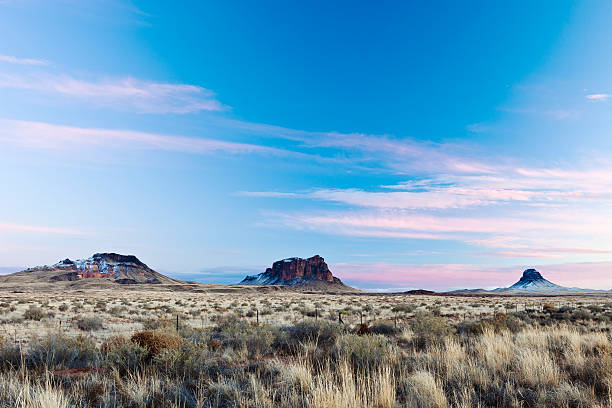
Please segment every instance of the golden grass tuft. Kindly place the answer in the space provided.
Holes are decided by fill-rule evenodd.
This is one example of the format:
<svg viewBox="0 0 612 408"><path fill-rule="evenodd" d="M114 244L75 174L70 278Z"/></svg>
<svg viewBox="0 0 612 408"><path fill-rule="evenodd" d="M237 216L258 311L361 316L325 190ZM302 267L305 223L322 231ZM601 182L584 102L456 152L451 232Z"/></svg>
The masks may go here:
<svg viewBox="0 0 612 408"><path fill-rule="evenodd" d="M157 355L161 350L168 349L173 349L175 350L179 348L183 342L181 338L173 334L165 332L153 330L145 330L134 333L131 338L131 341L148 350L150 355Z"/></svg>

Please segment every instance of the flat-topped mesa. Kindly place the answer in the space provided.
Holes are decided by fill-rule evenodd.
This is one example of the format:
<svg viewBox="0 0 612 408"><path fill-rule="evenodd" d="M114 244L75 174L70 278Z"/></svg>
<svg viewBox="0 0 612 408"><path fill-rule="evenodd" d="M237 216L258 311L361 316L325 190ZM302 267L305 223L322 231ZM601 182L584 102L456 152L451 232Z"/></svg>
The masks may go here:
<svg viewBox="0 0 612 408"><path fill-rule="evenodd" d="M342 282L332 274L324 260L321 256L317 255L306 259L296 257L292 258L288 258L274 262L271 268L267 268L265 272L255 275L245 277L240 284L263 285L278 285L293 286L297 285L301 286L314 284L321 285L331 284L334 285L342 285Z"/></svg>
<svg viewBox="0 0 612 408"><path fill-rule="evenodd" d="M288 281L300 278L307 280L314 279L334 283L334 278L323 258L319 254L307 259L297 258L289 258L279 261L274 262L271 268L267 268L265 273L270 275L271 278L284 281Z"/></svg>

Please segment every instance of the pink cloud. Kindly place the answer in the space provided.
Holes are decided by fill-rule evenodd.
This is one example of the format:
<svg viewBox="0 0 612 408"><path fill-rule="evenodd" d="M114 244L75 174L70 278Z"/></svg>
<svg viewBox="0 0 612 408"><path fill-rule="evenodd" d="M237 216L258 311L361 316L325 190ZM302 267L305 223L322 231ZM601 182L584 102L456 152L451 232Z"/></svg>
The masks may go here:
<svg viewBox="0 0 612 408"><path fill-rule="evenodd" d="M302 139L305 146L314 147L328 147L342 149L345 153L356 152L363 155L362 159L367 162L375 161L391 169L396 172L405 173L436 171L443 171L457 173L474 174L490 173L493 169L488 164L471 158L459 156L456 152L463 150L461 146L450 144L437 144L429 142L416 141L404 138L402 139L394 138L384 135L370 135L358 133L348 133L329 132L312 135Z"/></svg>
<svg viewBox="0 0 612 408"><path fill-rule="evenodd" d="M446 290L464 288L473 289L482 288L506 287L516 282L521 276L523 270L534 266L526 265L511 267L493 267L474 265L448 264L436 265L405 265L382 263L360 263L356 264L342 263L334 263L329 266L333 273L342 279L359 287L412 288L417 288L433 290ZM571 263L535 266L548 280L563 286L607 290L612 288L612 262L592 262L588 263Z"/></svg>
<svg viewBox="0 0 612 408"><path fill-rule="evenodd" d="M597 102L603 102L607 100L610 96L609 94L601 93L598 93L594 94L587 94L585 97L589 100Z"/></svg>
<svg viewBox="0 0 612 408"><path fill-rule="evenodd" d="M87 81L64 75L22 73L20 74L0 74L0 87L27 90L60 95L86 100L98 105L103 105L118 108L134 110L141 113L170 113L183 114L204 111L221 111L225 108L216 98L214 92L198 86L181 84L173 84L139 80L132 78L116 78L97 81Z"/></svg>
<svg viewBox="0 0 612 408"><path fill-rule="evenodd" d="M564 224L560 224L558 218L546 219L538 219L537 215L532 217L467 216L461 217L424 214L400 211L353 211L349 210L318 213L298 213L276 214L271 215L293 227L324 228L348 227L372 232L377 231L444 233L486 233L493 234L519 232L530 230L548 230L568 232L607 233L609 225L595 222L589 223L585 220L568 221ZM473 240L479 243L490 243L493 247L496 241L483 240L479 241Z"/></svg>
<svg viewBox="0 0 612 408"><path fill-rule="evenodd" d="M52 149L64 149L91 146L110 146L125 148L170 151L197 154L209 153L219 151L236 154L254 153L280 155L288 155L290 152L264 146L241 143L229 142L212 139L165 135L127 130L116 130L89 128L84 128L56 125L46 123L0 119L0 143L7 143L31 148Z"/></svg>
<svg viewBox="0 0 612 408"><path fill-rule="evenodd" d="M13 64L24 65L42 66L50 64L47 61L38 59L24 58L19 58L14 56L4 55L0 55L0 62L4 62Z"/></svg>

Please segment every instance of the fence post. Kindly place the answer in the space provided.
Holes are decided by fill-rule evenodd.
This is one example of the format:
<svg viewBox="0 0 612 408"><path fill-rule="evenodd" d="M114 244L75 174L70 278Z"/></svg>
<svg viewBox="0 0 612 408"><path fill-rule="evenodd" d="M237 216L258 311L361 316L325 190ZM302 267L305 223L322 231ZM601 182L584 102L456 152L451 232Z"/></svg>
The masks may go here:
<svg viewBox="0 0 612 408"><path fill-rule="evenodd" d="M340 324L344 324L343 323L341 316L341 313L343 312L339 311L338 314L338 320Z"/></svg>
<svg viewBox="0 0 612 408"><path fill-rule="evenodd" d="M318 321L318 310L319 309L315 308L315 320Z"/></svg>
<svg viewBox="0 0 612 408"><path fill-rule="evenodd" d="M259 324L259 316L258 309L256 309L256 323Z"/></svg>
<svg viewBox="0 0 612 408"><path fill-rule="evenodd" d="M178 333L179 329L179 316L177 313L176 318L176 330Z"/></svg>

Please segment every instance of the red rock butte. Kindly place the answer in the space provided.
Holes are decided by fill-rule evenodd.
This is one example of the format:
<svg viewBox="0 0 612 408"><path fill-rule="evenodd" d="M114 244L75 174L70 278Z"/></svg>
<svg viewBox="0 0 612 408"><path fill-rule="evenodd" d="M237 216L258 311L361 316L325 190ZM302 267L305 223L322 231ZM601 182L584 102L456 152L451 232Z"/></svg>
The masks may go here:
<svg viewBox="0 0 612 408"><path fill-rule="evenodd" d="M278 279L284 281L289 281L298 278L309 280L314 279L332 283L334 282L334 278L323 257L316 255L307 259L297 258L290 258L274 262L271 268L267 268L265 273L270 275L271 279Z"/></svg>

